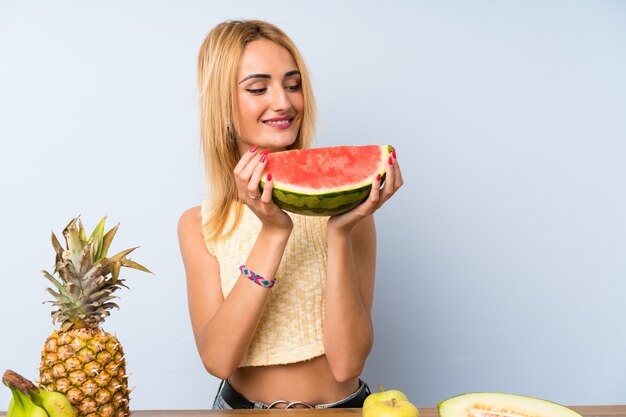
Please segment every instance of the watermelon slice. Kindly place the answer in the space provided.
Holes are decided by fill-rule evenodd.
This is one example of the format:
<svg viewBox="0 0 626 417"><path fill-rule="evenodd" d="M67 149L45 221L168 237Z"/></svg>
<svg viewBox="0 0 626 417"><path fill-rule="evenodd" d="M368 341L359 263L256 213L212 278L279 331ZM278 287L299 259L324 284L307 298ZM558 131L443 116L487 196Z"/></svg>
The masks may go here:
<svg viewBox="0 0 626 417"><path fill-rule="evenodd" d="M573 410L559 404L544 400L520 395L499 393L482 392L465 394L450 398L442 402L438 405L438 409L440 417L583 417Z"/></svg>
<svg viewBox="0 0 626 417"><path fill-rule="evenodd" d="M367 146L343 146L284 151L269 154L264 176L260 182L263 189L268 172L272 175L273 187L273 201L284 210L304 215L329 216L343 213L357 206L368 198L374 178L380 173L383 183L385 172L392 149L391 145L369 145Z"/></svg>

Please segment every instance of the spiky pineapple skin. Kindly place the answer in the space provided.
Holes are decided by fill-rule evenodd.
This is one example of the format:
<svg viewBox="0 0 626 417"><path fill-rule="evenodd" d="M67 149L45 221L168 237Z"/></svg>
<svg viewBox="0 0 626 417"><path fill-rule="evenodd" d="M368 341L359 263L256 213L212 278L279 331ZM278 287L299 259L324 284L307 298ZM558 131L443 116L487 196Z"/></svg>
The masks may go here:
<svg viewBox="0 0 626 417"><path fill-rule="evenodd" d="M39 386L49 391L58 391L67 395L79 415L83 417L129 417L129 392L126 371L126 364L122 346L116 337L100 329L71 329L67 332L55 331L46 339L41 357Z"/></svg>

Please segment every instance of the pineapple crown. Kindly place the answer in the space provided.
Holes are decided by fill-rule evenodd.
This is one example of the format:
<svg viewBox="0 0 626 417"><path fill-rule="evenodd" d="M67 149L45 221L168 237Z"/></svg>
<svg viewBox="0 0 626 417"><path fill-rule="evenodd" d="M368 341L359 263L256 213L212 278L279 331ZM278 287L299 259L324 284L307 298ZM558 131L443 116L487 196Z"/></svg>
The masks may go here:
<svg viewBox="0 0 626 417"><path fill-rule="evenodd" d="M104 234L106 216L100 220L88 240L79 217L73 218L63 231L66 244L66 249L62 246L53 231L52 236L52 244L56 253L54 273L58 274L59 280L46 271L42 271L45 277L54 285L55 289L47 288L47 290L55 299L49 303L58 308L51 313L54 322L60 323L62 331L81 328L97 328L109 315L112 308L120 308L112 301L117 297L112 294L121 287L127 287L119 276L121 267L127 267L151 273L148 269L126 257L138 247L127 249L107 258L108 251L119 225L119 223Z"/></svg>

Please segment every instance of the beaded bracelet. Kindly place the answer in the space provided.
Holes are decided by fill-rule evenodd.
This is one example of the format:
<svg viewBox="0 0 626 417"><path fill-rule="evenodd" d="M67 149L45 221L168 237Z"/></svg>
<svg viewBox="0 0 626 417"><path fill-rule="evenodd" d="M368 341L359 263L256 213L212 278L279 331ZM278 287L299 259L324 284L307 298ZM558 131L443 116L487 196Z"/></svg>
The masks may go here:
<svg viewBox="0 0 626 417"><path fill-rule="evenodd" d="M241 265L239 269L243 275L258 285L263 287L270 288L274 286L276 282L276 278L272 279L267 279L257 274L248 268L244 265Z"/></svg>

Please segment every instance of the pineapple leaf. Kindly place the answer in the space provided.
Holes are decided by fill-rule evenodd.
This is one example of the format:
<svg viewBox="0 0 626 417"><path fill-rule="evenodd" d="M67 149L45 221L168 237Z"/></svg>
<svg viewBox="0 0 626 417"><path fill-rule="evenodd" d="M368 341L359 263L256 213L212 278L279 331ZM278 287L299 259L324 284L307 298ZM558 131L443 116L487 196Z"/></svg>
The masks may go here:
<svg viewBox="0 0 626 417"><path fill-rule="evenodd" d="M106 285L115 288L115 290L119 289L119 287L123 287L127 289L131 289L128 286L124 284L125 280L121 279L120 278L114 280L111 276L111 278L107 280Z"/></svg>
<svg viewBox="0 0 626 417"><path fill-rule="evenodd" d="M84 292L90 295L90 297L94 297L94 293L102 289L104 281L105 281L104 277L103 277L99 275L91 278L88 283L83 284L83 288Z"/></svg>
<svg viewBox="0 0 626 417"><path fill-rule="evenodd" d="M96 304L91 304L94 305L101 305L105 303L107 301L115 300L116 298L120 298L113 295L99 295L101 296L97 296L93 297L97 300L98 300Z"/></svg>
<svg viewBox="0 0 626 417"><path fill-rule="evenodd" d="M59 293L55 291L50 288L46 288L46 291L51 294L54 298L58 300L58 299L62 298L62 295ZM44 303L49 303L55 305L57 305L61 303L57 301L44 301Z"/></svg>
<svg viewBox="0 0 626 417"><path fill-rule="evenodd" d="M116 259L111 259L110 267L111 271L111 280L114 285L118 282L118 279L121 267L121 261Z"/></svg>
<svg viewBox="0 0 626 417"><path fill-rule="evenodd" d="M83 249L83 243L80 237L80 232L76 225L79 224L81 228L83 226L78 217L70 222L63 231L63 234L65 238L68 250L63 252L63 258L71 261L74 265L77 270L79 269L78 267L80 258L80 254Z"/></svg>
<svg viewBox="0 0 626 417"><path fill-rule="evenodd" d="M116 233L119 227L119 223L118 223L105 234L103 240L100 254L98 260L106 257L111 244Z"/></svg>
<svg viewBox="0 0 626 417"><path fill-rule="evenodd" d="M113 287L109 287L92 294L91 298L95 299L96 300L102 300L109 301L109 300L114 298L118 298L119 297L109 295L113 292L114 288Z"/></svg>
<svg viewBox="0 0 626 417"><path fill-rule="evenodd" d="M87 241L86 237L86 233L83 225L81 220L79 218L78 222L79 226L79 237L81 241L83 247L86 245Z"/></svg>
<svg viewBox="0 0 626 417"><path fill-rule="evenodd" d="M152 274L152 272L143 266L129 259L127 259L123 258L121 261L121 265L127 267L145 272L147 272Z"/></svg>
<svg viewBox="0 0 626 417"><path fill-rule="evenodd" d="M64 249L60 243L54 232L52 232L51 241L52 239L52 244L57 255L58 256L62 256L62 254L64 251Z"/></svg>
<svg viewBox="0 0 626 417"><path fill-rule="evenodd" d="M85 246L80 255L79 262L77 269L79 276L84 276L91 267L92 263L92 245ZM79 281L79 285L82 286L82 282Z"/></svg>
<svg viewBox="0 0 626 417"><path fill-rule="evenodd" d="M96 245L93 253L93 257L92 262L97 262L101 255L103 240L105 224L107 217L108 216L104 216L99 222L93 231L90 237L88 242Z"/></svg>
<svg viewBox="0 0 626 417"><path fill-rule="evenodd" d="M69 296L64 285L56 280L51 274L44 270L45 271L42 271L44 275L59 291L63 296L67 297Z"/></svg>
<svg viewBox="0 0 626 417"><path fill-rule="evenodd" d="M71 282L68 282L66 285L66 290L72 295L76 298L77 297L80 295L81 290L79 286Z"/></svg>
<svg viewBox="0 0 626 417"><path fill-rule="evenodd" d="M99 309L102 309L107 310L113 308L115 308L119 310L119 306L117 304L110 302L106 303L105 303L99 306Z"/></svg>
<svg viewBox="0 0 626 417"><path fill-rule="evenodd" d="M114 303L105 303L107 302L117 298L119 298L115 296L108 296L100 298L99 298L95 301L91 303L87 304L84 305L89 306L90 306L98 308L105 306L109 306ZM115 305L115 307L120 308Z"/></svg>
<svg viewBox="0 0 626 417"><path fill-rule="evenodd" d="M133 251L139 247L134 247L122 251L111 257L110 258L110 259L115 260L119 260L125 257Z"/></svg>
<svg viewBox="0 0 626 417"><path fill-rule="evenodd" d="M65 259L65 257L61 257L55 264L55 273L59 273L64 282L68 282L72 278L76 276L76 271L73 265L70 260ZM69 253L67 251L63 253Z"/></svg>

